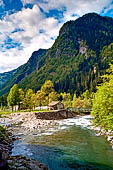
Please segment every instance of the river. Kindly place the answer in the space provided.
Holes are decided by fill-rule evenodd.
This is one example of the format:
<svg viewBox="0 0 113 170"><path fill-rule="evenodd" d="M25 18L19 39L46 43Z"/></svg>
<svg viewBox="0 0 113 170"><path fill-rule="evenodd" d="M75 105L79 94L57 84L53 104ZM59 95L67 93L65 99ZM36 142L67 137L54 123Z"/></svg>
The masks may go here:
<svg viewBox="0 0 113 170"><path fill-rule="evenodd" d="M14 132L16 135L21 137L21 139L15 141L13 150L12 151L12 155L15 155L22 154L30 158L32 158L38 160L43 163L47 166L52 170L91 170L113 170L113 151L111 147L107 141L105 137L100 136L102 137L96 136L96 135L94 131L90 130L91 120L90 116L82 116L82 117L63 120L59 120L57 124L39 132L35 130L35 132L27 134L25 134L23 129L20 125L20 127L12 127L14 128Z"/></svg>
<svg viewBox="0 0 113 170"><path fill-rule="evenodd" d="M94 131L90 130L91 120L90 121L90 116L82 116L84 117L68 119L59 121L56 125L49 127L41 132L35 131L34 133L24 134L22 127L18 128L18 127L14 128L14 132L15 134L20 136L22 138L20 139L15 141L13 150L12 151L12 155L15 155L22 154L30 158L32 158L38 160L46 165L52 170L91 170L112 170L113 168L113 151L111 147L107 141L105 137L97 137Z"/></svg>

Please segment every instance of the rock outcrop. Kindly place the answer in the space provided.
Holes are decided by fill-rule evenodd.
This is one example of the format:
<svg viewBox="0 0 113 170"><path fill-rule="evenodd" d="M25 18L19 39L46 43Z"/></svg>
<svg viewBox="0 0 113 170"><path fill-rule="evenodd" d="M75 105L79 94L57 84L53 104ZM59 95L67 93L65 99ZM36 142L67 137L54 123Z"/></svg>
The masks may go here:
<svg viewBox="0 0 113 170"><path fill-rule="evenodd" d="M62 119L71 118L76 116L76 113L66 109L61 109L63 110L56 110L45 112L35 112L35 115L37 119L54 120L57 120Z"/></svg>

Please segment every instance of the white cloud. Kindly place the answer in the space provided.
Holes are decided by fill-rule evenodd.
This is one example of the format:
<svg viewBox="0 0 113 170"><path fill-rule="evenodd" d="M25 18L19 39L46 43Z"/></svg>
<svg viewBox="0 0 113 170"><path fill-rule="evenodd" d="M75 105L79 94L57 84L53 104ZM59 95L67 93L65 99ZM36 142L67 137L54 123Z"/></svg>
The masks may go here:
<svg viewBox="0 0 113 170"><path fill-rule="evenodd" d="M46 18L46 16L40 10L40 6L45 12L49 12L49 10L54 9L63 10L64 8L66 9L63 14L62 22L65 22L69 20L75 20L77 17L89 12L95 12L100 13L104 7L108 7L108 5L110 10L112 8L109 4L113 1L111 0L22 0L24 6L25 5L30 3L34 4L32 9L27 8L27 9L23 8L21 11L13 13L14 14L9 15L7 14L4 18L0 20L0 72L2 72L10 70L17 67L22 64L26 62L31 55L33 51L37 50L40 48L50 48L54 42L55 41L51 38L57 36L60 28L63 23L59 23L58 20L53 17ZM8 39L9 36L11 38L13 43L17 42L20 43L23 48L20 51L18 47L7 49L7 45L3 42ZM3 2L4 1L0 0L0 4L3 5ZM20 29L20 31L13 31L17 29Z"/></svg>
<svg viewBox="0 0 113 170"><path fill-rule="evenodd" d="M3 20L0 20L0 32L3 34L0 34L0 38L1 40L0 45L2 46L3 45L2 49L0 53L0 72L8 71L9 70L17 67L22 64L26 62L31 55L33 51L37 50L40 48L50 48L54 42L55 41L50 38L58 35L60 25L57 20L51 17L52 18L45 18L45 17L37 5L34 5L32 9L26 8L28 9L23 8L22 11L20 11L11 15L8 15L3 18ZM7 44L3 43L5 39L6 41L9 36L12 40L11 44L16 42L20 43L23 48L22 50L19 50L18 47L7 49L6 48ZM40 33L40 30L44 30L44 34ZM20 29L20 31L13 31L17 29ZM9 47L11 42L7 42Z"/></svg>
<svg viewBox="0 0 113 170"><path fill-rule="evenodd" d="M3 0L0 0L0 6L4 7L4 5Z"/></svg>
<svg viewBox="0 0 113 170"><path fill-rule="evenodd" d="M36 1L32 0L22 0L23 5L30 4L34 3Z"/></svg>
<svg viewBox="0 0 113 170"><path fill-rule="evenodd" d="M104 7L108 6L112 1L113 0L67 0L69 1L65 0L47 0L45 1L49 3L48 4L44 3L38 3L41 7L43 10L48 11L51 9L52 9L56 8L60 10L65 7L66 7L67 10L64 13L64 22L68 21L69 19L73 19L77 18L71 17L73 14L78 14L76 15L81 16L85 14L85 13L92 12L100 13Z"/></svg>
<svg viewBox="0 0 113 170"><path fill-rule="evenodd" d="M113 14L113 4L110 5L104 9L103 13L105 14L109 11L112 10L111 13Z"/></svg>

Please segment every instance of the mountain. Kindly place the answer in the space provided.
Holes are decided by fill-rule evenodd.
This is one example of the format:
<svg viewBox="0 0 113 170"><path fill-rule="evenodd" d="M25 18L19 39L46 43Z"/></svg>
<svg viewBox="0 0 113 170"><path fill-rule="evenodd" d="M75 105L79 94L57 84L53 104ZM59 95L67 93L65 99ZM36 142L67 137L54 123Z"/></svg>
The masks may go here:
<svg viewBox="0 0 113 170"><path fill-rule="evenodd" d="M113 58L113 18L107 17L103 17L95 13L90 13L81 17L74 21L70 21L64 24L60 30L59 35L53 45L49 50L45 52L45 54L38 58L38 66L36 71L36 65L34 70L28 76L23 75L23 71L18 71L18 73L14 74L10 80L4 84L4 88L1 88L0 95L5 93L15 82L19 84L19 87L22 87L24 89L31 88L35 91L37 91L45 81L45 80L49 79L53 81L55 85L55 89L59 92L63 91L68 92L74 93L76 91L77 95L80 95L84 91L88 89L91 91L96 91L96 85L101 82L100 75L104 74L107 67L109 67L109 63ZM14 81L15 77L19 81ZM18 79L19 76L23 78Z"/></svg>
<svg viewBox="0 0 113 170"><path fill-rule="evenodd" d="M39 63L39 60L46 54L47 50L45 49L40 49L37 51L33 52L31 57L30 58L27 63L21 66L18 69L17 68L15 73L13 69L12 73L12 77L11 75L10 77L2 86L0 90L0 95L2 95L8 92L10 89L14 84L18 84L21 80L30 74L34 71L38 70L38 69L42 66L40 65L44 63ZM9 72L6 74L10 74L10 72Z"/></svg>
<svg viewBox="0 0 113 170"><path fill-rule="evenodd" d="M8 72L0 73L0 89L2 87L2 83L3 84L11 77L15 74L16 70L16 69Z"/></svg>

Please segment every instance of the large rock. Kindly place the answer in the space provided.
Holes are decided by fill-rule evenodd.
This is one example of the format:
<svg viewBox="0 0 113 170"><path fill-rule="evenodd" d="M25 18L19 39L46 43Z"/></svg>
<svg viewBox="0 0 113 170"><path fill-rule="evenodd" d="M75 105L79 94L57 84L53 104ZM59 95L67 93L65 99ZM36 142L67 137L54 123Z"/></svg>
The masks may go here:
<svg viewBox="0 0 113 170"><path fill-rule="evenodd" d="M35 112L35 115L37 119L53 120L57 120L62 119L71 118L76 116L76 113L73 112L69 110L65 109L60 109L62 110L56 110L44 112Z"/></svg>

